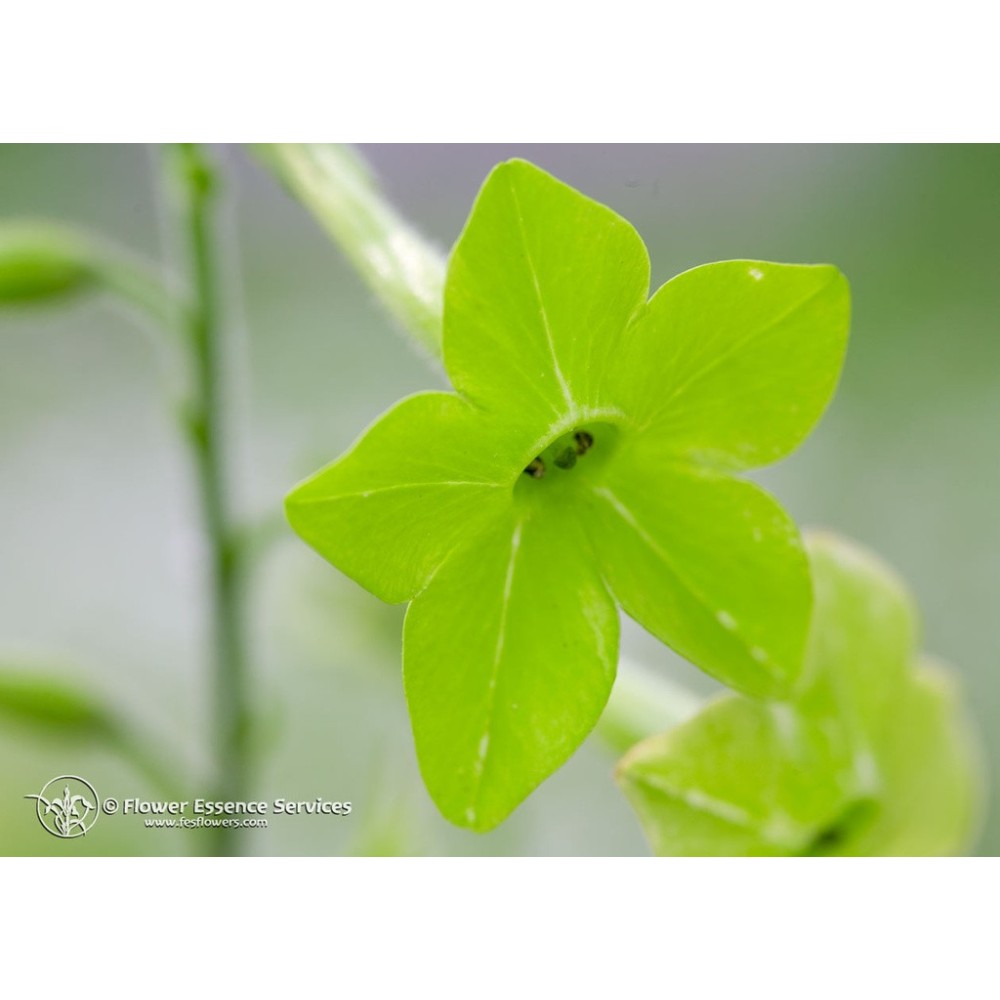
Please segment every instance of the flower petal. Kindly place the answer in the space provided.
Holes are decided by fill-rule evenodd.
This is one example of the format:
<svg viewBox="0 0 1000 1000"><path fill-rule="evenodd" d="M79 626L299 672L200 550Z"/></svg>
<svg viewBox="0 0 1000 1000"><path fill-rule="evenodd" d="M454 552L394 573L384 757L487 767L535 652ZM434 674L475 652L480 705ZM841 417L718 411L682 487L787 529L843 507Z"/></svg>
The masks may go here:
<svg viewBox="0 0 1000 1000"><path fill-rule="evenodd" d="M497 166L486 180L450 260L446 284L444 318L444 353L446 368L455 388L486 408L531 428L534 436L567 415L600 408L605 402L602 385L608 362L618 349L626 324L648 295L649 261L643 242L631 225L608 208L588 198L529 163L515 160Z"/></svg>
<svg viewBox="0 0 1000 1000"><path fill-rule="evenodd" d="M818 718L836 719L858 751L871 751L907 681L917 651L918 619L909 591L895 573L877 557L843 538L827 533L809 533L806 542L814 584L815 602L807 652L807 674L796 698L803 710Z"/></svg>
<svg viewBox="0 0 1000 1000"><path fill-rule="evenodd" d="M332 564L383 600L394 603L409 599L419 592L454 549L474 537L511 505L511 475L518 458L483 415L455 394L431 392L407 397L379 418L344 456L295 487L286 500L287 518L298 534Z"/></svg>
<svg viewBox="0 0 1000 1000"><path fill-rule="evenodd" d="M631 327L609 374L609 384L618 406L657 435L663 454L690 456L721 469L738 470L764 465L790 453L813 428L831 398L842 367L849 322L849 293L846 280L833 266L802 266L749 261L731 261L704 265L680 274L659 289Z"/></svg>
<svg viewBox="0 0 1000 1000"><path fill-rule="evenodd" d="M851 791L843 782L842 747L811 722L799 718L789 706L726 695L706 706L697 716L666 733L651 737L635 746L619 763L616 779L633 806L656 854L675 856L758 856L808 853L819 832L839 826L852 816Z"/></svg>
<svg viewBox="0 0 1000 1000"><path fill-rule="evenodd" d="M981 775L968 721L964 717L957 687L949 673L927 660L917 661L919 621L910 593L894 572L872 553L835 535L814 532L807 537L816 600L807 654L808 671L803 688L796 696L797 709L831 731L839 731L850 753L856 783L879 801L874 821L838 843L827 853L858 855L933 855L959 853L968 845L976 825Z"/></svg>
<svg viewBox="0 0 1000 1000"><path fill-rule="evenodd" d="M959 855L967 850L977 830L985 788L979 749L975 744L954 677L928 659L916 669L885 720L888 728L878 759L883 793L882 807L874 823L845 845L839 853L854 855L903 856Z"/></svg>
<svg viewBox="0 0 1000 1000"><path fill-rule="evenodd" d="M605 485L596 485L588 497L591 531L607 582L626 613L684 657L733 688L758 697L787 695L800 673L811 605L811 589L807 562L794 524L771 497L753 484L726 477L655 466L647 469L626 453L618 457Z"/></svg>
<svg viewBox="0 0 1000 1000"><path fill-rule="evenodd" d="M548 505L520 510L450 559L408 609L404 630L404 678L418 757L424 781L442 813L454 823L484 831L497 825L540 783L567 760L594 726L606 703L614 679L618 646L618 611L600 578L592 553L579 526Z"/></svg>

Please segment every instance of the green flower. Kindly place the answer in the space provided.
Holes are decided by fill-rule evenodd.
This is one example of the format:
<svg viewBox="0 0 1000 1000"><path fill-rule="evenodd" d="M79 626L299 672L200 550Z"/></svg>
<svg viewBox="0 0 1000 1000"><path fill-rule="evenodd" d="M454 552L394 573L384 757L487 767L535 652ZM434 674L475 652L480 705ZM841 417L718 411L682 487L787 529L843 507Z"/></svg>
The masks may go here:
<svg viewBox="0 0 1000 1000"><path fill-rule="evenodd" d="M961 853L976 827L981 785L978 757L961 710L956 686L947 672L917 652L918 621L909 593L875 557L831 535L808 540L817 597L803 678L787 701L766 703L735 695L720 696L685 724L637 744L618 767L618 781L635 808L656 853L668 855L935 855Z"/></svg>
<svg viewBox="0 0 1000 1000"><path fill-rule="evenodd" d="M286 501L290 524L320 554L384 601L411 601L404 628L404 675L418 758L427 787L446 818L481 831L493 827L572 754L597 722L614 681L618 650L617 606L707 673L748 694L775 697L788 691L800 672L811 602L807 563L795 525L767 493L732 474L784 457L808 434L832 395L845 351L849 306L846 281L835 268L732 261L695 268L666 283L647 302L650 260L631 224L525 161L499 165L486 180L448 265L444 308L444 364L456 393L426 392L402 400L367 430L347 454L297 487Z"/></svg>

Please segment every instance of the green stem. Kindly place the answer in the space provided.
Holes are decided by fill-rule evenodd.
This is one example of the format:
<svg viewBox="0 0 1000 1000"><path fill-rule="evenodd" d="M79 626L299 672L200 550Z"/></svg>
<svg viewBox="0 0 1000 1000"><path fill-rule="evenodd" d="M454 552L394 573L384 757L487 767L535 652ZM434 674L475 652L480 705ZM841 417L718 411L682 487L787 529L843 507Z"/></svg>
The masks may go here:
<svg viewBox="0 0 1000 1000"><path fill-rule="evenodd" d="M258 156L317 219L342 250L385 307L424 350L439 360L442 353L442 319L445 266L442 257L396 213L382 196L363 162L348 147L322 144L273 144L256 147Z"/></svg>
<svg viewBox="0 0 1000 1000"><path fill-rule="evenodd" d="M643 739L666 731L694 716L704 704L704 699L680 685L622 656L618 666L617 677L609 700L596 729L597 735L613 753L622 754Z"/></svg>
<svg viewBox="0 0 1000 1000"><path fill-rule="evenodd" d="M132 260L125 254L98 249L94 266L95 274L107 291L126 301L151 320L158 327L173 331L177 328L178 311L175 297L153 273L144 265Z"/></svg>
<svg viewBox="0 0 1000 1000"><path fill-rule="evenodd" d="M244 573L232 517L224 467L225 445L224 402L222 396L224 364L212 217L217 181L213 167L196 145L184 144L176 149L192 296L188 317L188 329L194 364L194 389L189 415L189 427L201 497L204 531L209 544L212 639L214 666L213 721L218 770L215 797L226 802L243 800L248 782L249 744L243 611ZM219 855L234 853L237 830L215 828L213 850Z"/></svg>

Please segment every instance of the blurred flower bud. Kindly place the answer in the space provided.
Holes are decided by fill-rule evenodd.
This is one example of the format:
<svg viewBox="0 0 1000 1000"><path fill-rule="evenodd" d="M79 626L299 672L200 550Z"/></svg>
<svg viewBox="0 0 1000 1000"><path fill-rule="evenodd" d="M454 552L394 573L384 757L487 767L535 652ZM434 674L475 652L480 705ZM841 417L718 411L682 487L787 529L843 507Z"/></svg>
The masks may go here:
<svg viewBox="0 0 1000 1000"><path fill-rule="evenodd" d="M58 228L41 224L0 222L0 305L42 302L48 299L64 297L86 290L95 284L96 279L86 244L71 233Z"/></svg>

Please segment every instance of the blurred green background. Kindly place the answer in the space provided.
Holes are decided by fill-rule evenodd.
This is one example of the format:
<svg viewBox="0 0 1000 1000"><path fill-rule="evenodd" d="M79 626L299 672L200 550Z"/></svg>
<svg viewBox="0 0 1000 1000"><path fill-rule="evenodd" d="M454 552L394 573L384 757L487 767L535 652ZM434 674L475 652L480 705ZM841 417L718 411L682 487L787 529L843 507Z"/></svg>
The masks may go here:
<svg viewBox="0 0 1000 1000"><path fill-rule="evenodd" d="M993 617L1000 606L1000 236L1000 147L996 146L362 146L394 203L445 251L457 235L480 183L495 161L523 155L632 220L650 247L655 285L693 264L735 257L838 264L852 283L855 316L843 383L824 421L798 454L758 477L804 526L829 526L877 550L907 578L923 610L926 648L959 669L993 775L1000 774L1000 658ZM0 312L0 663L44 670L87 688L124 713L159 746L189 798L208 792L208 692L196 498L154 341L132 314L105 299L79 305ZM438 816L417 775L398 666L402 609L386 607L338 574L285 531L261 561L252 597L253 667L261 741L255 787L258 797L350 800L351 817L272 817L267 831L245 831L243 850L263 854L647 854L634 817L611 781L613 758L594 738L499 829L483 837L453 828ZM214 150L226 172L235 423L231 470L247 518L273 515L289 485L339 453L381 410L405 393L439 384L308 216L238 147ZM0 150L0 217L45 216L103 232L145 257L162 260L164 237L156 150L129 146L2 146ZM135 818L105 816L83 841L61 842L41 830L26 796L60 773L82 774L104 795L155 797L156 791L125 758L0 720L0 854L187 853L201 849L197 834L144 828ZM702 692L712 684L635 627L625 626L624 645L633 657ZM988 808L977 850L1000 853L1000 807Z"/></svg>

